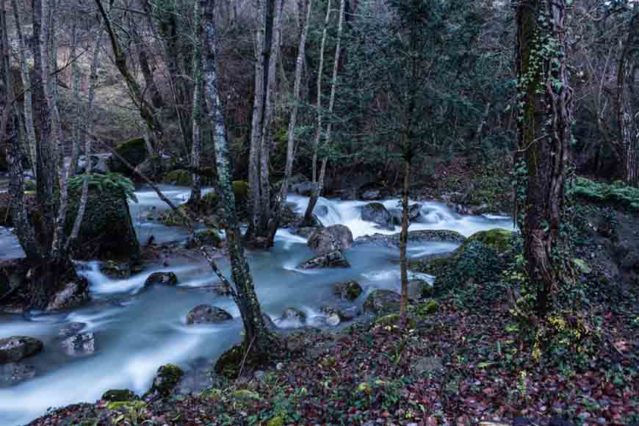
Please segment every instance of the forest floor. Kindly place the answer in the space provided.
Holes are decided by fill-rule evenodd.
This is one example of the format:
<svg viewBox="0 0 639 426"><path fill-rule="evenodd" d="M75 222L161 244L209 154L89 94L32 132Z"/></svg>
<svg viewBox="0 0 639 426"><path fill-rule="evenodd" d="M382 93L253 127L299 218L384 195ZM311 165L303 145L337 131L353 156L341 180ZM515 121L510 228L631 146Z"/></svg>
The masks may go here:
<svg viewBox="0 0 639 426"><path fill-rule="evenodd" d="M35 421L34 425L122 424L179 425L227 425L260 424L279 426L287 424L483 425L639 425L639 284L635 281L622 280L611 257L615 246L628 244L627 240L607 245L601 235L610 232L597 225L608 212L598 206L588 206L585 210L589 217L580 234L590 236L579 241L576 253L590 260L578 279L583 285L585 305L574 309L574 317L555 318L559 330L568 331L567 336L539 348L523 332L524 325L514 312L513 295L504 282L512 265L502 271L498 280L466 276L462 285L411 306L410 319L406 327L398 327L395 314L352 325L337 333L305 329L288 337L288 357L233 381L222 379L212 388L197 394L175 395L162 399L73 405L54 411ZM636 236L639 216L613 211L619 232ZM578 322L587 315L588 325Z"/></svg>

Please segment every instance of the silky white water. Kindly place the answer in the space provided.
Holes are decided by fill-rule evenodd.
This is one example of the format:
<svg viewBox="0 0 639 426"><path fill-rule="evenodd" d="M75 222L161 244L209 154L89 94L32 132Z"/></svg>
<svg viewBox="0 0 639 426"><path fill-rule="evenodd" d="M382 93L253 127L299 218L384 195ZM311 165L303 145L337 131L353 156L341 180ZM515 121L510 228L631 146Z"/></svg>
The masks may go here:
<svg viewBox="0 0 639 426"><path fill-rule="evenodd" d="M80 263L77 268L89 281L93 300L90 304L73 312L56 314L0 315L0 338L18 335L32 336L43 340L45 348L43 352L22 362L35 368L34 378L0 389L0 425L23 424L46 412L47 408L99 399L104 391L113 388L129 388L141 394L148 388L158 367L169 362L176 363L189 372L210 366L212 361L241 338L241 323L237 309L230 298L217 295L211 287L218 282L205 262L176 257L163 260L169 265L147 264L142 272L127 279L111 279L100 273L97 262ZM249 260L259 298L264 310L282 328L294 328L303 325L295 321L278 321L284 308L293 307L306 312L308 325L325 326L320 307L336 302L331 289L333 283L353 279L359 281L366 293L376 288L399 289L398 250L372 245L359 245L345 253L352 268L300 271L296 265L312 256L305 239L286 230L279 230L275 246L271 251L249 252ZM423 202L420 222L412 224L410 229L451 229L468 236L478 231L497 227L512 229L512 219L499 216L460 216L441 203ZM188 237L184 229L164 226L148 218L166 207L152 190L143 189L137 192L138 203L130 205L139 239L144 243L152 235L156 242L181 241ZM356 237L378 233L389 234L400 230L380 230L372 223L361 220L359 209L365 202L319 199L319 219L324 225L341 224L348 226ZM96 337L96 352L85 357L69 357L60 346L59 329L73 322L82 322ZM209 303L227 310L233 317L232 321L215 325L187 326L184 319L190 309L201 303ZM452 251L457 245L443 242L428 242L409 245L409 256L415 257ZM180 283L174 288L159 286L143 289L144 280L154 271L174 271ZM0 258L19 257L21 253L14 236L6 229L0 228ZM167 186L162 188L166 195L177 203L187 201L189 193L187 189ZM291 196L289 200L300 213L309 201L305 197ZM385 200L385 207L396 208L398 200ZM228 265L221 259L220 267L228 273ZM365 294L355 302L362 304Z"/></svg>

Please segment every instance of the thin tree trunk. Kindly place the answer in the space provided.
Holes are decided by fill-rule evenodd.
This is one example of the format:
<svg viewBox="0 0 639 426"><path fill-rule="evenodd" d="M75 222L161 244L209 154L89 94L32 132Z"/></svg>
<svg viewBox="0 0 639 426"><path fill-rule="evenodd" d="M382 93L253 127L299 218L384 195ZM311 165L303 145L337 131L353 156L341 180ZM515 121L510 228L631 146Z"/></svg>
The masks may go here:
<svg viewBox="0 0 639 426"><path fill-rule="evenodd" d="M537 312L543 316L552 308L555 294L561 280L561 266L555 256L558 243L564 196L564 189L572 122L572 91L569 86L566 65L565 50L567 0L521 0L517 9L517 73L519 80L520 112L518 140L518 159L527 167L526 200L518 200L519 210L523 215L520 225L523 235L527 274L530 282L537 285ZM547 45L546 49L538 48Z"/></svg>
<svg viewBox="0 0 639 426"><path fill-rule="evenodd" d="M18 239L28 259L40 259L40 251L33 228L29 220L24 198L24 172L22 164L22 150L16 136L15 121L16 110L15 101L15 96L11 79L10 62L10 50L6 17L5 0L0 0L0 145L6 145L6 152L9 174L9 188L11 215Z"/></svg>
<svg viewBox="0 0 639 426"><path fill-rule="evenodd" d="M24 115L24 123L26 132L27 152L29 157L29 161L35 175L36 169L35 165L36 159L36 136L33 115L33 107L31 85L31 80L28 67L27 54L28 48L25 43L22 28L17 0L12 0L12 5L13 13L16 29L20 63L20 72L22 81L22 85L24 89L24 107L23 111Z"/></svg>
<svg viewBox="0 0 639 426"><path fill-rule="evenodd" d="M617 71L617 96L616 100L618 129L619 135L618 152L623 165L623 179L627 184L635 186L639 185L639 107L639 102L635 99L639 92L634 86L636 69L639 65L639 13L635 13L630 22L627 38L624 43Z"/></svg>
<svg viewBox="0 0 639 426"><path fill-rule="evenodd" d="M259 23L256 34L257 50L256 60L255 93L249 159L249 188L251 204L251 218L248 238L257 246L267 246L269 239L269 225L271 213L271 199L269 170L271 143L271 125L273 117L274 103L274 95L276 83L278 58L280 49L283 7L283 0L262 0L257 2L258 8L258 19L264 24L263 29Z"/></svg>
<svg viewBox="0 0 639 426"><path fill-rule="evenodd" d="M132 32L135 42L140 68L146 85L144 92L149 94L149 97L154 108L159 109L164 106L164 102L157 86L150 63L148 52L147 53L148 46L146 46L141 36L135 28L135 22L132 26Z"/></svg>
<svg viewBox="0 0 639 426"><path fill-rule="evenodd" d="M194 6L194 30L195 28L193 63L193 76L194 74L192 117L192 129L191 166L194 171L200 170L201 154L201 130L202 98L201 93L202 85L200 29L201 27L201 14L199 1L195 1ZM201 200L201 177L199 173L193 172L190 198L189 203L197 205Z"/></svg>
<svg viewBox="0 0 639 426"><path fill-rule="evenodd" d="M73 225L71 233L67 243L67 249L78 237L85 213L88 200L89 186L89 180L92 172L91 147L91 135L93 128L92 124L93 120L93 107L98 79L98 72L100 60L100 48L102 40L102 31L100 30L94 47L90 72L87 105L82 118L79 131L79 138L85 138L84 153L86 164L85 175L83 181L78 209Z"/></svg>
<svg viewBox="0 0 639 426"><path fill-rule="evenodd" d="M231 270L235 288L236 300L244 325L244 347L248 350L250 346L254 356L268 356L274 349L275 338L266 327L254 288L252 279L242 244L242 237L235 208L235 198L232 187L232 176L229 158L230 158L222 109L218 88L218 80L216 66L216 41L214 17L214 0L200 0L203 13L202 44L202 64L204 84L204 98L207 104L207 117L214 126L214 142L218 180L218 187L224 207L226 240L231 263Z"/></svg>
<svg viewBox="0 0 639 426"><path fill-rule="evenodd" d="M410 177L410 161L404 161L404 173L402 193L402 218L399 244L400 260L401 297L400 298L400 320L401 324L405 324L406 320L408 301L408 272L407 249L408 238L409 218L409 199Z"/></svg>
<svg viewBox="0 0 639 426"><path fill-rule="evenodd" d="M269 235L269 246L273 245L275 234L279 225L280 217L288 195L289 183L292 174L295 157L295 148L296 142L295 137L298 109L301 98L300 94L301 90L301 83L306 47L306 41L309 29L312 10L312 0L304 1L305 15L300 34L294 79L294 85L292 97L292 103L287 138L287 150L284 177L281 186L279 195L275 203L275 210L271 220Z"/></svg>
<svg viewBox="0 0 639 426"><path fill-rule="evenodd" d="M336 94L337 82L341 49L341 41L343 30L343 25L345 9L345 0L340 0L340 4L337 37L331 83L331 88L328 111L329 119L326 130L324 146L329 146L331 142L333 113ZM320 175L315 185L304 216L304 223L309 224L313 224L313 211L321 194L323 189L326 170L328 159L325 155L322 160ZM318 125L321 125L321 112L318 108ZM319 147L314 147L314 158L318 151ZM318 132L316 141L319 146L319 134ZM321 85L318 80L318 89L321 89ZM320 105L318 100L318 107Z"/></svg>
<svg viewBox="0 0 639 426"><path fill-rule="evenodd" d="M318 71L317 71L316 94L316 116L317 120L316 125L316 129L313 141L312 172L312 181L314 184L318 184L317 167L318 153L321 136L322 126L322 104L321 100L322 92L322 86L325 50L326 41L332 6L331 0L328 0L320 46Z"/></svg>

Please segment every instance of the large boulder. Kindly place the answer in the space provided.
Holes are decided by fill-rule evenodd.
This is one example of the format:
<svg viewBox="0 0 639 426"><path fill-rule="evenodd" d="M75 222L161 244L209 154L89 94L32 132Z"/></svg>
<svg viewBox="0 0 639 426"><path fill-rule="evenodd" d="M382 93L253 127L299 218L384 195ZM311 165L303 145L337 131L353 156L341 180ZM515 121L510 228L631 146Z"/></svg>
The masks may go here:
<svg viewBox="0 0 639 426"><path fill-rule="evenodd" d="M338 250L335 250L330 252L316 256L304 262L298 266L301 269L333 268L347 268L351 266L348 261L344 256L342 252Z"/></svg>
<svg viewBox="0 0 639 426"><path fill-rule="evenodd" d="M352 280L345 282L341 283L337 283L333 285L333 293L340 298L348 301L352 301L356 299L361 295L362 291L362 286L356 281Z"/></svg>
<svg viewBox="0 0 639 426"><path fill-rule="evenodd" d="M0 387L11 386L26 380L34 378L37 372L35 367L31 365L27 365L22 362L12 363L14 362L0 365Z"/></svg>
<svg viewBox="0 0 639 426"><path fill-rule="evenodd" d="M78 237L72 246L74 259L123 259L129 261L139 258L140 250L127 201L127 194L123 186L130 185L119 175L92 175L90 183L86 208ZM81 185L70 185L69 212L67 219L67 231L70 232L77 213L81 194Z"/></svg>
<svg viewBox="0 0 639 426"><path fill-rule="evenodd" d="M386 314L398 311L400 303L400 295L394 291L382 289L378 289L371 292L366 299L363 306L364 311L373 313L378 315L381 314Z"/></svg>
<svg viewBox="0 0 639 426"><path fill-rule="evenodd" d="M418 220L421 215L421 205L416 203L409 206L409 222L413 222ZM402 220L403 216L403 210L400 208L395 209L389 210L393 217L393 222L397 225L401 225Z"/></svg>
<svg viewBox="0 0 639 426"><path fill-rule="evenodd" d="M0 364L16 362L36 354L40 352L43 348L43 343L39 340L31 337L23 336L15 336L12 337L0 339Z"/></svg>
<svg viewBox="0 0 639 426"><path fill-rule="evenodd" d="M232 316L227 312L221 308L206 304L202 304L195 307L187 314L186 323L190 325L193 324L211 324L231 320Z"/></svg>
<svg viewBox="0 0 639 426"><path fill-rule="evenodd" d="M467 239L463 235L455 231L447 230L417 230L408 232L408 241L412 243L437 242L462 243ZM386 235L382 234L375 234L356 238L354 245L373 244L388 247L395 248L399 246L399 234Z"/></svg>
<svg viewBox="0 0 639 426"><path fill-rule="evenodd" d="M353 235L349 228L343 225L333 225L328 227L315 230L308 239L308 246L317 254L324 254L333 251L338 250L342 251L351 247L353 243Z"/></svg>
<svg viewBox="0 0 639 426"><path fill-rule="evenodd" d="M190 186L192 183L192 174L188 170L180 169L175 169L165 174L163 178L163 182L169 184L180 186Z"/></svg>
<svg viewBox="0 0 639 426"><path fill-rule="evenodd" d="M361 216L362 220L372 222L384 228L389 229L394 229L393 218L392 214L390 213L382 203L377 202L373 202L365 205L361 209Z"/></svg>
<svg viewBox="0 0 639 426"><path fill-rule="evenodd" d="M53 296L46 307L46 311L59 311L72 309L82 305L89 301L90 299L88 284L87 280L82 277L76 277L76 279L69 281L56 293Z"/></svg>
<svg viewBox="0 0 639 426"><path fill-rule="evenodd" d="M154 272L145 280L144 287L149 287L155 285L176 286L178 283L178 279L175 273L171 272Z"/></svg>
<svg viewBox="0 0 639 426"><path fill-rule="evenodd" d="M133 172L120 158L124 159L127 162L133 167L136 167L144 161L148 157L148 152L144 138L138 137L123 142L116 146L114 150L115 154L111 158L109 165L110 170L130 176Z"/></svg>

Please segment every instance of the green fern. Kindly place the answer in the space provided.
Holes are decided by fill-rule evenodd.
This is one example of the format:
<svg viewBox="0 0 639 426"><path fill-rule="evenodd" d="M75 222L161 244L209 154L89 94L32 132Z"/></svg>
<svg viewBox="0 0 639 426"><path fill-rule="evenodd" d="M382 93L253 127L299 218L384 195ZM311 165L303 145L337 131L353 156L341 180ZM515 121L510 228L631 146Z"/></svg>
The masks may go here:
<svg viewBox="0 0 639 426"><path fill-rule="evenodd" d="M68 185L70 191L76 191L80 190L86 177L89 177L89 188L94 188L101 192L108 189L112 190L113 189L122 191L122 192L126 198L136 202L138 201L135 192L135 187L132 181L128 178L118 173L96 174L84 174L75 176L69 179Z"/></svg>

